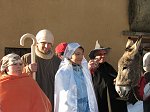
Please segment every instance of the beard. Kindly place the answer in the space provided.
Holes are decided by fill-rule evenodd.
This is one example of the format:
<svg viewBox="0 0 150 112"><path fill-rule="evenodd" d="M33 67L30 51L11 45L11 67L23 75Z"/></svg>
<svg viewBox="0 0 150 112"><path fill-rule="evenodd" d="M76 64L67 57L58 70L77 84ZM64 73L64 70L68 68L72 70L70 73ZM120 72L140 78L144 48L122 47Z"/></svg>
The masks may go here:
<svg viewBox="0 0 150 112"><path fill-rule="evenodd" d="M43 54L47 55L52 53L51 49L47 50L39 50L39 48L37 46L37 50Z"/></svg>

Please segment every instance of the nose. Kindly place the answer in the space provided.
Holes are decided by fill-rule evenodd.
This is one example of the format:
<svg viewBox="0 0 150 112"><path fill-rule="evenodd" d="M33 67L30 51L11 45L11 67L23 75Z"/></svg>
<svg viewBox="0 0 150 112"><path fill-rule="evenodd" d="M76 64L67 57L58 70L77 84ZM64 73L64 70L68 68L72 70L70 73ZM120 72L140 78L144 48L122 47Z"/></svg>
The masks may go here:
<svg viewBox="0 0 150 112"><path fill-rule="evenodd" d="M46 49L49 45L48 43L45 43L45 44Z"/></svg>
<svg viewBox="0 0 150 112"><path fill-rule="evenodd" d="M115 86L115 88L120 97L125 97L130 93L128 92L132 89L128 86Z"/></svg>
<svg viewBox="0 0 150 112"><path fill-rule="evenodd" d="M101 54L101 57L105 57L104 53L102 56Z"/></svg>
<svg viewBox="0 0 150 112"><path fill-rule="evenodd" d="M50 43L46 43L44 47L48 49L51 48L51 44Z"/></svg>

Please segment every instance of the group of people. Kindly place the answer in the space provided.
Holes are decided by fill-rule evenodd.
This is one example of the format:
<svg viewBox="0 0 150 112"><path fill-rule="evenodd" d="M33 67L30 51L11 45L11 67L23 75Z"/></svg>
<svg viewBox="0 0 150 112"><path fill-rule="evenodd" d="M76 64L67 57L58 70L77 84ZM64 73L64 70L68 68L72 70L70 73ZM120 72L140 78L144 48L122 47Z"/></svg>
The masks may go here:
<svg viewBox="0 0 150 112"><path fill-rule="evenodd" d="M101 46L97 40L95 47L89 54L90 61L88 63L84 56L84 50L83 46L78 43L68 43L64 42L59 44L55 49L55 54L52 49L54 44L54 36L49 30L45 29L38 32L36 36L37 44L35 51L36 55L35 54L36 63L31 63L31 53L26 54L21 57L16 54L12 53L5 56L1 59L0 76L0 112L37 112L93 112L127 112L127 105L125 101L118 99L119 96L115 90L114 83L114 79L116 78L117 74L116 70L106 61L106 57L110 50L110 48L106 48ZM36 72L36 82L32 78L32 73Z"/></svg>

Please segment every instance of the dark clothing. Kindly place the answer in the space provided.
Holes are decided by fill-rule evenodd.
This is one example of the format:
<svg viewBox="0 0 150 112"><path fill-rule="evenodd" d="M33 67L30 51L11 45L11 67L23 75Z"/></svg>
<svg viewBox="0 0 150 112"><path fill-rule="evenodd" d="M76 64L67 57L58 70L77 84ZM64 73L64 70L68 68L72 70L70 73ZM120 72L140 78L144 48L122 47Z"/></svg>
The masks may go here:
<svg viewBox="0 0 150 112"><path fill-rule="evenodd" d="M110 101L112 112L127 112L127 108L126 101L119 100L115 99L119 97L119 96L115 90L115 85L113 84L113 80L116 78L117 74L116 70L108 63L106 62L103 63L98 65L100 66L95 70L94 74L92 74L92 78L94 86L96 96L99 110L99 112L109 112L108 107L107 89L108 88L109 93Z"/></svg>
<svg viewBox="0 0 150 112"><path fill-rule="evenodd" d="M150 112L150 101L143 101L143 108L144 112Z"/></svg>
<svg viewBox="0 0 150 112"><path fill-rule="evenodd" d="M36 80L40 87L42 89L49 99L51 102L53 108L54 106L54 83L55 75L59 67L59 65L61 61L59 58L54 55L51 59L43 59L37 56L34 58L36 58L36 62L38 67L37 68L36 76ZM22 58L25 63L25 65L27 65L31 63L31 54L25 54Z"/></svg>

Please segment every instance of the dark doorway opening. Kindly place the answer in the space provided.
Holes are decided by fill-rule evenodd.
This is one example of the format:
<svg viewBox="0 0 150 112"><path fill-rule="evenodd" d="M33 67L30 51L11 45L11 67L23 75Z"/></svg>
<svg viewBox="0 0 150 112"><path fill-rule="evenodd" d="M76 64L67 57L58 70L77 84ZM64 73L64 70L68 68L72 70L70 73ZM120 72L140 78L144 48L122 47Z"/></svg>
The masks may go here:
<svg viewBox="0 0 150 112"><path fill-rule="evenodd" d="M25 55L23 54L30 53L31 52L31 48L15 48L9 47L5 47L5 55L12 53L18 54L20 56Z"/></svg>

